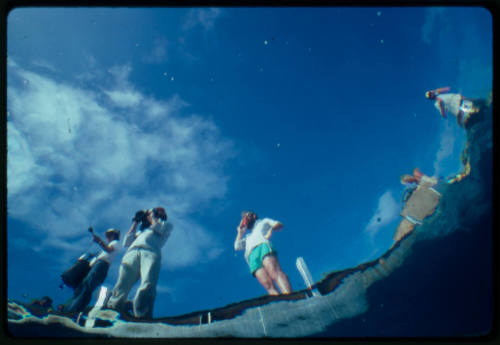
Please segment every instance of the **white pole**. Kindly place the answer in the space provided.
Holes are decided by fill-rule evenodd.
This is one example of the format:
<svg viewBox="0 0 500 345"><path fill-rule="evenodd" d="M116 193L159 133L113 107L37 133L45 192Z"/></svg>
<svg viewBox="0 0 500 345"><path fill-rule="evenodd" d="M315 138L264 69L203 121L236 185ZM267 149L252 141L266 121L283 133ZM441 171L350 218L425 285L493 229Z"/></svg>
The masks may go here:
<svg viewBox="0 0 500 345"><path fill-rule="evenodd" d="M109 295L108 290L105 286L100 287L99 295L97 301L95 305L90 311L87 318L85 325L86 328L90 328L94 327L95 323L95 320L98 313L103 306L105 301Z"/></svg>
<svg viewBox="0 0 500 345"><path fill-rule="evenodd" d="M296 261L296 266L298 270L304 281L307 288L311 290L312 284L313 286L313 281L312 276L303 258L302 257L298 257ZM319 294L315 291L313 291L313 296L317 296Z"/></svg>

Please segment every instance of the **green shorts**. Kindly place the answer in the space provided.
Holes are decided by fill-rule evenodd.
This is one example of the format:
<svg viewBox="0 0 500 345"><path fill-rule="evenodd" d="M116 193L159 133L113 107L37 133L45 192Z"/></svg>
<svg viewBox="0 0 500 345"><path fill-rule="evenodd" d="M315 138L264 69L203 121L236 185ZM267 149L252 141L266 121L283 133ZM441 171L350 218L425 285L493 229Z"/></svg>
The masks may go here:
<svg viewBox="0 0 500 345"><path fill-rule="evenodd" d="M273 249L271 245L267 243L263 243L252 249L250 254L248 258L248 262L250 270L252 275L260 268L263 267L263 260L266 256L271 254L275 255L277 252Z"/></svg>

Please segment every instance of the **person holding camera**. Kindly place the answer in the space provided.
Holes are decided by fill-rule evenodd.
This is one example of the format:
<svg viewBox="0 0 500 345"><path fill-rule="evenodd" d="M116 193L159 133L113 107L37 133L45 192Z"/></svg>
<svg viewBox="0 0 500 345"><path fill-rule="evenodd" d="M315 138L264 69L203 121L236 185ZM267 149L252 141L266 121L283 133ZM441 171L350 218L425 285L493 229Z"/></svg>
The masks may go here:
<svg viewBox="0 0 500 345"><path fill-rule="evenodd" d="M68 302L64 308L64 312L69 313L80 312L84 310L90 302L92 297L92 293L103 283L106 278L110 266L113 260L117 255L120 250L120 245L119 241L120 235L120 231L116 229L112 228L105 231L105 236L107 243L94 233L94 232L91 226L88 231L92 234L93 239L102 249L101 253L90 262L90 270L80 284L75 288L73 297Z"/></svg>
<svg viewBox="0 0 500 345"><path fill-rule="evenodd" d="M246 211L241 214L242 218L237 229L237 236L234 243L234 250L245 250L245 258L249 266L251 273L267 291L271 295L278 295L279 293L275 286L276 284L283 294L289 294L292 290L291 285L287 276L282 270L278 260L277 253L269 241L273 231L277 231L281 230L283 226L280 222L267 218L257 220L257 213ZM245 235L246 231L250 232Z"/></svg>
<svg viewBox="0 0 500 345"><path fill-rule="evenodd" d="M128 247L122 259L120 267L118 280L113 289L112 294L106 307L124 312L128 295L134 284L141 278L140 285L135 295L133 302L133 312L135 317L140 318L152 318L154 302L156 295L156 286L158 281L161 265L161 249L165 244L173 229L173 225L167 222L167 215L163 207L157 207L150 210L142 210L138 211L132 220L132 224L124 239L124 247ZM140 229L136 230L140 222Z"/></svg>

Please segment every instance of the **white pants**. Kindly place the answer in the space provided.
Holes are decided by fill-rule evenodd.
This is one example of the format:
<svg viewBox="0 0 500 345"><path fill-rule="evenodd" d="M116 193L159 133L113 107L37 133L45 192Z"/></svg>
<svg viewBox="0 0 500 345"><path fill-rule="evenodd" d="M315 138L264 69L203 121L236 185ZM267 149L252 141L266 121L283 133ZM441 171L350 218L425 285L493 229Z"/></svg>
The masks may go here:
<svg viewBox="0 0 500 345"><path fill-rule="evenodd" d="M129 293L135 283L141 278L141 282L134 298L133 305L134 316L140 318L152 318L153 308L156 295L156 287L161 266L161 256L153 251L139 248L135 248L127 252L124 256L120 265L118 281L114 287L110 298L107 304L111 309L121 310L127 299Z"/></svg>

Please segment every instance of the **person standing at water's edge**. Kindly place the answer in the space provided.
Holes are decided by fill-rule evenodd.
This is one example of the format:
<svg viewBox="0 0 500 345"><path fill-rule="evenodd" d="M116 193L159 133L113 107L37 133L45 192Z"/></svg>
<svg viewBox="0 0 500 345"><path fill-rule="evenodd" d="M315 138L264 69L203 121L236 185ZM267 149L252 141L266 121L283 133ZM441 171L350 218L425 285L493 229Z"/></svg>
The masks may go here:
<svg viewBox="0 0 500 345"><path fill-rule="evenodd" d="M425 94L426 98L435 101L435 106L438 110L443 118L447 118L447 113L449 113L456 117L458 126L464 127L467 123L471 115L479 111L478 107L474 105L473 100L456 93L449 93L450 88L448 87L427 91Z"/></svg>
<svg viewBox="0 0 500 345"><path fill-rule="evenodd" d="M153 308L156 295L156 286L158 281L161 265L161 250L173 230L173 225L167 222L167 215L163 207L157 207L148 211L141 210L136 213L131 226L124 239L124 247L129 247L123 258L120 268L118 280L106 307L122 311L129 293L135 283L141 278L141 282L136 294L133 303L133 312L135 317L140 318L152 318L153 312ZM140 222L141 226L139 232L136 228Z"/></svg>
<svg viewBox="0 0 500 345"><path fill-rule="evenodd" d="M90 270L81 283L75 288L73 297L63 308L64 312L70 313L83 311L90 302L95 289L103 283L106 278L109 268L113 260L117 255L120 250L119 237L120 239L120 231L112 228L105 231L105 236L107 243L102 240L98 235L94 234L93 229L88 229L91 233L94 241L102 248L102 252L90 262Z"/></svg>
<svg viewBox="0 0 500 345"><path fill-rule="evenodd" d="M237 229L237 236L234 243L235 250L245 250L245 258L249 266L251 272L270 295L278 295L279 293L275 285L277 285L283 294L289 294L292 290L288 277L281 269L276 252L269 240L273 232L281 230L283 226L280 222L267 218L257 220L257 216L254 212L246 211L241 214L242 218ZM250 232L245 235L248 230Z"/></svg>

